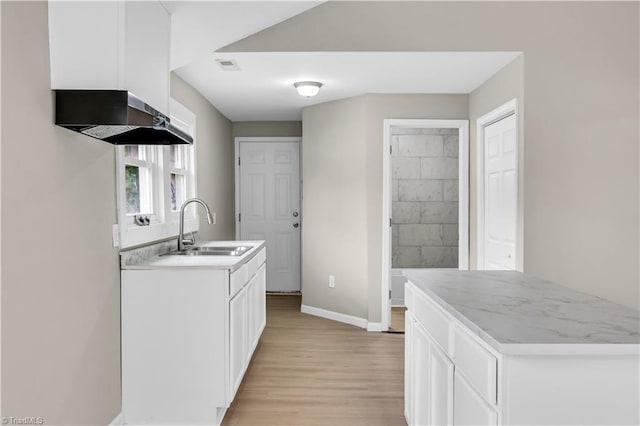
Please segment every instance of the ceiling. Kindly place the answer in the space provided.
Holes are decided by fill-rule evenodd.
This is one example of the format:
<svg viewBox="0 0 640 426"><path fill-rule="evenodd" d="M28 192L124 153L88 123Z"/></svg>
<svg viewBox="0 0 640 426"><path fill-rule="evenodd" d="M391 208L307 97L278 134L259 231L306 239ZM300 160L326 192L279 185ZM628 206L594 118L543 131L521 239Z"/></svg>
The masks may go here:
<svg viewBox="0 0 640 426"><path fill-rule="evenodd" d="M175 69L196 60L200 59L207 54L285 20L323 3L323 1L237 1L186 1L175 0L161 2L172 15L171 40L171 69Z"/></svg>
<svg viewBox="0 0 640 426"><path fill-rule="evenodd" d="M163 4L172 14L171 55L171 68L203 95L226 116L233 121L301 120L301 109L306 106L367 93L469 93L517 56L518 52L459 52L455 53L395 52L360 52L214 53L219 49L317 6L324 2L307 0L287 1L256 0L200 1L163 0ZM297 95L292 83L302 80L321 81L324 85L317 97L307 99ZM239 71L223 71L214 59L234 59L239 65Z"/></svg>
<svg viewBox="0 0 640 426"><path fill-rule="evenodd" d="M176 69L177 74L199 91L222 113L232 121L275 121L300 120L302 107L368 93L426 94L431 93L470 93L503 67L518 56L521 52L279 52L235 53L205 53L202 58ZM311 80L324 83L317 97L307 98L299 96L292 85L295 81ZM239 71L223 71L215 59L233 59L238 63Z"/></svg>

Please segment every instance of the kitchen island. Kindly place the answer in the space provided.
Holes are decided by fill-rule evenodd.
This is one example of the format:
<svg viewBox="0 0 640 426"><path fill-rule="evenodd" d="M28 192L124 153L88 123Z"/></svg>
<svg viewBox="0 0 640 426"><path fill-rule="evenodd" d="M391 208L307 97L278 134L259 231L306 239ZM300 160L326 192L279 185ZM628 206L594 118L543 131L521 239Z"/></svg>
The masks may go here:
<svg viewBox="0 0 640 426"><path fill-rule="evenodd" d="M123 256L121 268L122 290L121 298L122 320L122 411L126 424L146 425L169 424L177 425L220 424L240 385L266 323L266 250L264 241L228 241L199 244L200 248L251 246L240 255L172 255L165 252L175 250L175 242L167 249L162 247Z"/></svg>
<svg viewBox="0 0 640 426"><path fill-rule="evenodd" d="M409 424L639 424L640 351L639 311L517 272L505 271L473 271L408 269L403 272L408 279L406 290L405 388L405 415Z"/></svg>

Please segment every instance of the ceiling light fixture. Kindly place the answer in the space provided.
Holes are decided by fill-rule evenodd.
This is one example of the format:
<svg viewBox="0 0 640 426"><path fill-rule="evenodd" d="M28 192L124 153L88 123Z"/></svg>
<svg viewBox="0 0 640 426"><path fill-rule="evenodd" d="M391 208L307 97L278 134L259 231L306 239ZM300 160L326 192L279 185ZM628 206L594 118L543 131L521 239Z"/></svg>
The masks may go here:
<svg viewBox="0 0 640 426"><path fill-rule="evenodd" d="M294 83L294 87L295 87L299 95L306 97L312 97L318 94L319 91L322 86L322 83L311 81L303 81Z"/></svg>

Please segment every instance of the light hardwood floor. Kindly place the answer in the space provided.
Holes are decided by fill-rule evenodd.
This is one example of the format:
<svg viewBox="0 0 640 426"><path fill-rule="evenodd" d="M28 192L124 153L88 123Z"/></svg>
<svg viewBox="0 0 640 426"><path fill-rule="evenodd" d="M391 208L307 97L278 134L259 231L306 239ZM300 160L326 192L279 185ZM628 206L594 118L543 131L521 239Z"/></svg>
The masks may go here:
<svg viewBox="0 0 640 426"><path fill-rule="evenodd" d="M404 336L400 334L370 333L356 327L300 313L300 296L273 295L267 297L267 325L242 384L223 421L224 425L406 425L403 413Z"/></svg>
<svg viewBox="0 0 640 426"><path fill-rule="evenodd" d="M404 332L405 315L406 307L391 307L391 322L390 329L397 332Z"/></svg>

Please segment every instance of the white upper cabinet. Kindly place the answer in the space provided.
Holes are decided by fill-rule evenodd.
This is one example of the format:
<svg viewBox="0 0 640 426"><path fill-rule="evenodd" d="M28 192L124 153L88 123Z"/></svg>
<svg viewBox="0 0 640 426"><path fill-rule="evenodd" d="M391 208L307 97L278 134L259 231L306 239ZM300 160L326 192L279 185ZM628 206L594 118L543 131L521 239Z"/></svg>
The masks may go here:
<svg viewBox="0 0 640 426"><path fill-rule="evenodd" d="M52 89L114 89L127 90L164 114L168 114L168 107L170 76L170 16L165 8L157 1L119 1L101 2L49 1L49 23Z"/></svg>

